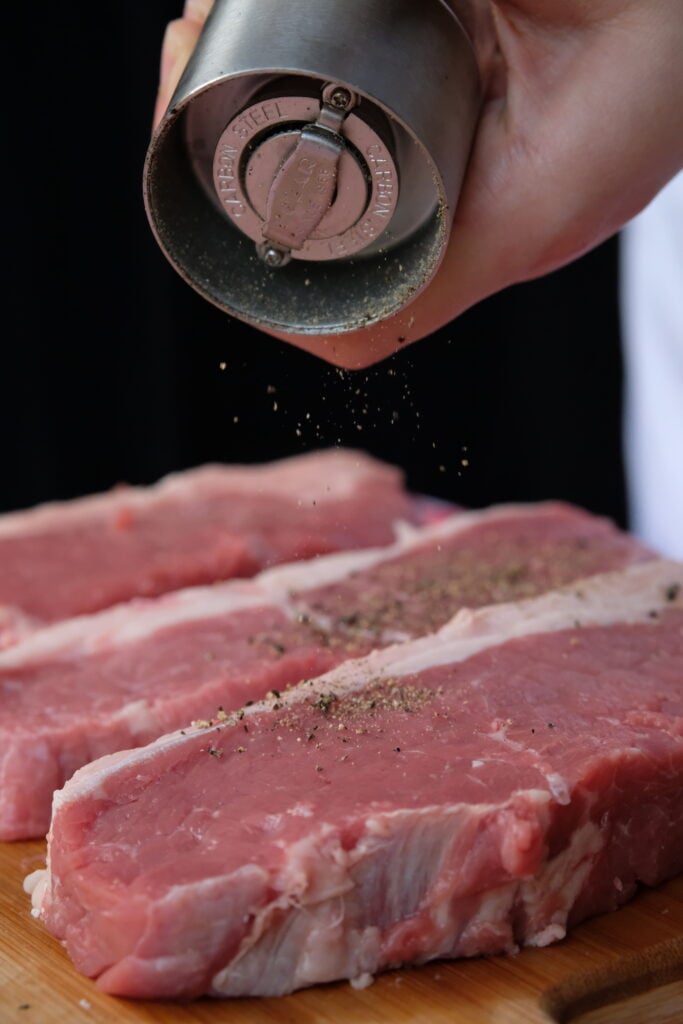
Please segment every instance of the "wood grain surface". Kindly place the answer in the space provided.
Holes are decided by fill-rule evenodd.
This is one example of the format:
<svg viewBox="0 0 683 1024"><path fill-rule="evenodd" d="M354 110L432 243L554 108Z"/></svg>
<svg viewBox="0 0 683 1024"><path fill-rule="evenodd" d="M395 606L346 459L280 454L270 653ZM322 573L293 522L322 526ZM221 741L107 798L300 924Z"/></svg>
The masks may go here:
<svg viewBox="0 0 683 1024"><path fill-rule="evenodd" d="M61 946L29 914L29 902L21 887L23 876L43 864L44 843L0 844L0 1023L5 1024L269 1024L556 1024L681 1024L683 1020L683 876L656 890L645 890L623 909L582 924L563 942L544 949L526 949L517 956L435 963L419 968L391 972L378 978L370 988L357 992L346 983L317 987L286 998L219 1002L204 1000L186 1004L135 1002L108 997L75 971Z"/></svg>

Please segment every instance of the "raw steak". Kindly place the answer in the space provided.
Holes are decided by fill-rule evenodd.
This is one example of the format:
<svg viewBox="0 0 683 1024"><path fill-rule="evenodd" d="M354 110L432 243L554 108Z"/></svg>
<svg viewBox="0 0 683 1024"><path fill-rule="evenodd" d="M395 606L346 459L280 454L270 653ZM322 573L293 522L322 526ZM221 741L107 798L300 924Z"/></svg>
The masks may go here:
<svg viewBox="0 0 683 1024"><path fill-rule="evenodd" d="M457 515L423 531L409 530L394 547L326 557L269 571L250 582L233 582L185 591L147 602L138 602L45 629L0 656L0 839L9 840L46 834L52 794L81 766L107 752L142 745L196 717L205 717L220 705L229 710L308 676L316 676L345 660L398 640L427 633L446 622L459 608L527 596L595 572L623 566L647 556L638 543L606 521L562 505L550 504Z"/></svg>
<svg viewBox="0 0 683 1024"><path fill-rule="evenodd" d="M37 913L66 946L77 967L110 993L142 998L279 994L344 977L363 985L380 969L437 958L489 954L553 942L584 917L616 907L631 896L639 880L653 886L683 869L683 565L655 562L596 577L528 601L461 612L437 634L375 653L220 720L164 737L144 749L108 756L79 771L55 799L46 870L27 879Z"/></svg>
<svg viewBox="0 0 683 1024"><path fill-rule="evenodd" d="M148 488L120 487L106 494L0 516L0 648L16 642L39 625L106 608L135 596L153 596L184 587L236 577L249 577L268 566L338 550L345 550L392 542L396 520L418 521L422 506L403 490L401 472L356 451L328 450L261 466L209 466L171 476Z"/></svg>
<svg viewBox="0 0 683 1024"><path fill-rule="evenodd" d="M173 594L155 601L135 603L45 629L0 657L0 839L9 840L46 834L52 795L78 767L103 754L144 743L222 704L227 710L308 676L318 675L342 661L385 644L436 629L464 604L474 606L533 594L592 572L622 566L646 555L637 543L607 522L566 506L552 504L458 515L428 530L412 532L392 548L329 557L264 573L251 583L235 582Z"/></svg>

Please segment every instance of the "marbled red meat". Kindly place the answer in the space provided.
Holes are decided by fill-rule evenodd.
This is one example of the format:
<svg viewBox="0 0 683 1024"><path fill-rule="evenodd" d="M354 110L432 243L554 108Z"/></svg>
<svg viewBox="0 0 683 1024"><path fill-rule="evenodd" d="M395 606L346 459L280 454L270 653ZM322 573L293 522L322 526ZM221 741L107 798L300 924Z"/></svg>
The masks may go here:
<svg viewBox="0 0 683 1024"><path fill-rule="evenodd" d="M259 466L208 466L172 476L149 488L120 487L106 494L0 516L0 647L9 646L42 625L106 608L136 596L154 596L184 587L237 577L249 577L269 566L330 552L392 542L396 521L419 522L424 506L405 492L400 471L354 451L330 450Z"/></svg>
<svg viewBox="0 0 683 1024"><path fill-rule="evenodd" d="M87 766L56 795L47 869L27 881L38 914L67 949L77 967L110 993L141 998L272 995L343 977L362 984L381 969L437 958L497 953L552 942L583 917L617 907L632 895L639 881L654 885L683 869L683 565L653 561L525 601L461 612L436 635L388 648L222 719L170 735L139 751L118 753Z"/></svg>
<svg viewBox="0 0 683 1024"><path fill-rule="evenodd" d="M432 527L408 532L394 547L326 557L272 570L249 582L235 582L188 590L147 602L137 602L48 628L0 655L0 839L9 840L46 834L53 792L86 762L115 750L142 745L192 719L209 716L220 705L229 711L248 699L259 699L271 688L279 689L394 641L423 634L445 623L459 608L529 596L585 575L630 564L648 555L638 543L606 521L563 505L551 504L459 514Z"/></svg>

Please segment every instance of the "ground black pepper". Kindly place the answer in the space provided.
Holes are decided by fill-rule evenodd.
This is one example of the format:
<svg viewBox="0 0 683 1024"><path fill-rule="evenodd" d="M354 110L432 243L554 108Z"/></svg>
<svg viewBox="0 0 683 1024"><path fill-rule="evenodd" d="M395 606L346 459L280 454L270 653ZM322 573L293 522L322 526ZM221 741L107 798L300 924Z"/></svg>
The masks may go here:
<svg viewBox="0 0 683 1024"><path fill-rule="evenodd" d="M319 708L323 713L327 713L332 705L337 699L336 695L333 692L328 694L321 694L315 706Z"/></svg>

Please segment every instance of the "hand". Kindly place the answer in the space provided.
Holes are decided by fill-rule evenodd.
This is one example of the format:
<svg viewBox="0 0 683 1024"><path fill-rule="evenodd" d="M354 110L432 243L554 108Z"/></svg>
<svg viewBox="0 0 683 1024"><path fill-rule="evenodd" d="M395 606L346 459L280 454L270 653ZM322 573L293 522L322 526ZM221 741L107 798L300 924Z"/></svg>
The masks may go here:
<svg viewBox="0 0 683 1024"><path fill-rule="evenodd" d="M575 259L611 235L639 211L683 165L683 61L683 13L677 0L468 0L464 14L474 36L486 96L446 258L432 284L407 309L383 323L349 335L329 337L281 337L336 364L350 368L369 365L396 351L401 341L413 342L431 333L485 297L513 283L539 277ZM157 118L161 117L199 35L214 0L187 0L183 18L171 24L165 37ZM462 14L463 4L450 0Z"/></svg>

